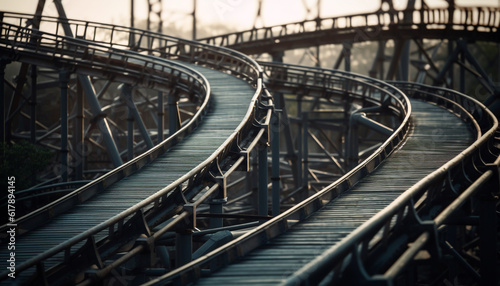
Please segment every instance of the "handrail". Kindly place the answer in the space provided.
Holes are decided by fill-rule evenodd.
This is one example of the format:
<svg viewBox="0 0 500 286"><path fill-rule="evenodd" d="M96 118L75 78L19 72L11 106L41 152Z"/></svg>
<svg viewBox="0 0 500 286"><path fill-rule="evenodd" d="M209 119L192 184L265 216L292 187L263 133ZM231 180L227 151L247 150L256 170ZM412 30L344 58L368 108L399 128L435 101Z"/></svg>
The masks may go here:
<svg viewBox="0 0 500 286"><path fill-rule="evenodd" d="M370 173L404 141L407 133L410 128L410 121L411 107L406 96L397 88L387 86L387 84L380 81L374 80L370 83L363 82L364 77L353 74L345 73L340 74L332 74L332 77L346 81L350 81L351 85L370 86L374 83L381 86L386 86L391 89L394 94L386 90L387 95L391 97L405 102L396 106L402 108L401 113L405 115L399 127L394 132L383 144L367 158L346 174L326 188L292 207L286 211L246 233L240 237L199 258L164 275L145 284L146 285L164 285L165 282L179 279L183 284L192 282L199 277L201 269L212 261L224 261L228 263L240 256L244 255L252 249L263 243L269 239L285 231L288 224L288 220L304 218L308 213L312 212L325 202L324 200L328 201L347 189L363 177ZM298 66L283 65L285 68L301 70ZM246 242L249 246L244 246ZM316 68L309 68L313 70Z"/></svg>
<svg viewBox="0 0 500 286"><path fill-rule="evenodd" d="M321 88L332 88L336 84L340 86L335 90L342 92L349 88L354 92L354 87L349 84L349 80L363 81L365 85L386 93L392 95L391 98L400 103L403 108L408 108L409 104L404 93L399 89L381 80L351 72L321 68L272 62L259 62L263 69L268 81L277 82L282 85L292 84L296 81L297 84L306 84L310 81L304 79L311 78L310 82L314 84L322 83ZM380 98L370 98L379 105L383 105L386 98L380 95ZM333 78L336 78L340 81L329 81ZM401 116L403 119L406 114L402 112ZM290 78L291 74L295 78ZM283 74L286 78L282 78Z"/></svg>
<svg viewBox="0 0 500 286"><path fill-rule="evenodd" d="M53 57L58 53L65 54L64 46L71 47L76 46L91 52L84 55L100 57L112 51L116 53L122 49L119 57L110 57L104 58L111 63L122 64L124 59L144 60L145 56L125 50L129 48L136 51L168 58L186 60L222 70L243 78L255 86L255 91L248 110L241 123L217 150L208 158L192 170L161 190L119 214L49 250L44 252L16 267L16 271L20 272L36 265L40 262L60 252L67 252L74 245L102 231L115 228L116 224L123 223L126 218L152 205L160 205L160 198L170 193L183 183L194 178L227 154L229 150L252 124L258 101L263 91L262 80L262 71L256 62L243 54L224 48L211 46L190 41L182 40L146 31L110 25L102 25L79 21L79 23L85 23L84 27L93 27L96 31L100 26L116 30L122 29L129 33L136 32L141 35L140 39L148 38L150 43L147 47L140 45L129 46L127 42L115 46L110 36L108 51L99 49L99 53L93 53L91 48L85 48L85 44L91 47L103 47L103 41L97 41L98 44L82 39L69 38L57 35L58 31L56 26L56 34L52 35L52 39L56 39L53 51L45 49L42 45L35 47L45 53L51 53ZM105 175L84 188L97 187L104 187L116 181L124 175L133 172L151 160L164 150L169 140L168 140L121 167ZM9 16L18 18L20 23L25 20L29 21L33 16L26 17L26 14L6 13L1 13L0 17L4 20ZM58 203L70 196L70 194L43 209L50 213ZM49 19L53 23L57 23L58 18L42 17L42 26L45 19ZM191 122L198 122L200 113L206 109L202 108ZM143 71L147 68L154 67L161 64L152 62L151 66L145 65ZM193 126L187 126L175 134L181 134ZM40 33L40 37L51 34L35 31L29 33ZM76 55L82 55L78 49L73 49ZM152 42L160 43L157 47L153 48ZM154 57L155 61L163 62L158 57ZM29 49L31 45L27 44L23 48ZM207 105L208 96L204 103L203 107ZM77 21L69 20L70 25ZM4 26L14 27L3 22ZM80 189L71 194L76 194L82 190ZM76 37L80 37L80 33L75 33ZM166 45L168 41L174 45ZM6 31L2 28L2 35ZM6 274L2 273L2 280ZM93 72L90 69L84 71ZM21 28L27 31L27 28ZM94 33L94 37L98 34ZM207 92L209 88L207 84Z"/></svg>
<svg viewBox="0 0 500 286"><path fill-rule="evenodd" d="M40 30L47 29L55 35L65 35L63 31L59 27L61 21L68 25L76 38L98 44L118 49L128 49L147 54L163 58L178 59L190 62L203 64L219 70L225 70L242 77L251 80L246 72L245 68L249 69L258 76L261 71L259 66L253 59L242 53L224 47L220 47L180 38L145 30L123 26L79 20L69 19L62 19L57 17L45 16L40 16L36 18L40 23ZM30 25L33 21L34 16L30 14L0 11L0 21L5 22L11 20L21 27L23 23ZM224 60L230 60L223 57L230 57L232 61L229 66L224 66ZM204 52L209 54L202 54Z"/></svg>
<svg viewBox="0 0 500 286"><path fill-rule="evenodd" d="M36 31L38 42L34 47L30 40L33 32L28 29L14 26L6 23L2 23L1 43L4 49L11 51L16 51L20 54L34 54L38 57L46 56L52 64L51 59L60 56L59 60L75 66L76 70L81 68L87 71L86 66L93 67L100 67L101 72L109 73L109 76L115 75L114 80L121 78L130 82L129 78L134 74L131 68L135 68L135 77L140 77L146 69L150 71L148 81L144 82L147 76L142 76L142 81L150 88L153 81L157 87L167 88L171 85L173 80L186 92L199 90L196 93L203 97L203 101L199 109L188 124L176 132L172 137L168 138L153 148L121 166L86 185L38 210L17 219L20 234L64 210L58 210L56 206L64 202L80 203L82 197L89 197L83 194L97 192L104 186L110 185L119 179L135 171L172 146L175 142L183 137L197 125L206 111L210 97L210 87L205 77L198 72L184 65L166 60L153 59L148 56L144 56L124 50L111 49L86 42L82 40L48 34L40 31ZM114 58L119 58L127 63L129 76L124 76L121 67L116 66ZM44 45L47 41L55 46L51 54L46 53L52 49ZM67 51L56 47L72 47ZM0 229L7 229L9 226L3 225ZM21 45L16 45L16 43L26 41ZM102 58L110 61L102 63ZM83 61L78 57L82 55ZM22 227L26 223L28 227Z"/></svg>
<svg viewBox="0 0 500 286"><path fill-rule="evenodd" d="M461 168L462 164L473 156L480 156L479 154L485 148L489 148L490 141L494 139L494 135L498 127L498 120L487 108L475 99L451 90L440 88L436 88L420 84L408 83L393 83L397 86L419 96L420 91L424 90L423 98L447 105L450 101L443 102L441 98L458 99L459 105L468 109L468 119L480 122L486 120L489 124L484 134L465 150L441 167L425 177L405 192L388 206L364 223L338 243L328 249L320 256L298 270L283 284L288 285L308 285L318 283L330 273L348 260L359 255L358 250L360 245L367 245L380 230L385 227L394 217L399 215L407 217L414 215L414 204L433 186L441 186L448 178L447 174L452 172L457 168ZM435 97L425 90L432 90L440 95ZM396 223L389 231L383 233L388 233L401 225ZM398 222L404 221L404 217L399 217ZM422 233L428 231L432 228L425 228ZM440 218L438 222L442 223L444 219ZM364 251L369 251L367 246Z"/></svg>
<svg viewBox="0 0 500 286"><path fill-rule="evenodd" d="M394 27L405 30L409 29L418 31L419 35L430 35L435 30L451 29L457 31L457 35L449 35L456 37L462 37L466 34L477 36L484 34L482 40L499 42L500 37L491 37L500 30L500 7L456 7L452 10L445 8L431 8L395 11L382 11L344 16L321 18L246 30L199 39L199 41L211 44L225 46L254 53L253 49L257 50L260 47L248 45L252 43L261 43L266 40L276 46L272 50L286 49L286 47L278 48L285 38L300 33L316 33L328 31L354 30L355 37L349 36L349 41L360 42L373 40L384 32ZM343 41L343 39L322 39L322 43L330 41ZM441 33L433 37L442 37ZM454 17L449 17L452 12ZM406 35L398 35L402 38ZM408 32L407 36L413 34Z"/></svg>

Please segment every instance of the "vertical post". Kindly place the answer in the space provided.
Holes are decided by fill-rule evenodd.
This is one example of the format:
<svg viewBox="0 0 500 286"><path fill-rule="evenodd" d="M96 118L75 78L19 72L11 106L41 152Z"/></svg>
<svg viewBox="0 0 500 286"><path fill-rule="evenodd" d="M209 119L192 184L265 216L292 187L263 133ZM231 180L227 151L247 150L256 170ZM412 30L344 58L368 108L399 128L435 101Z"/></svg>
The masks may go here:
<svg viewBox="0 0 500 286"><path fill-rule="evenodd" d="M157 122L158 120L157 127L157 134L158 132L157 139L157 144L161 143L164 139L164 114L165 116L164 109L163 96L163 92L159 91L158 94L158 104L157 111L158 117Z"/></svg>
<svg viewBox="0 0 500 286"><path fill-rule="evenodd" d="M291 130L286 108L285 101L283 93L275 92L274 95L275 105L279 111L281 109L281 114L279 118L279 129L282 129L287 151L286 159L290 161L292 170L292 174L295 186L297 189L299 186L298 172L297 165L299 164L297 160L297 154L293 142ZM274 62L278 62L282 63L284 54L283 52L276 52L271 54ZM287 80L286 72L282 71L278 71L270 77L276 78L283 81Z"/></svg>
<svg viewBox="0 0 500 286"><path fill-rule="evenodd" d="M74 154L75 152L74 161L74 166L75 180L82 180L83 178L84 162L85 158L84 131L84 120L85 116L84 109L84 96L81 84L78 80L77 82L76 103L76 117L74 121L74 132L73 136L74 140Z"/></svg>
<svg viewBox="0 0 500 286"><path fill-rule="evenodd" d="M303 159L302 157L303 163L303 186L308 189L309 185L308 178L308 171L309 173L308 164L308 112L303 112L302 115L303 136L302 140L303 142L303 147L302 145L303 151Z"/></svg>
<svg viewBox="0 0 500 286"><path fill-rule="evenodd" d="M267 142L260 142L258 148L258 177L258 215L264 216L268 216L268 187L267 189L268 181L268 161L267 152L268 146Z"/></svg>
<svg viewBox="0 0 500 286"><path fill-rule="evenodd" d="M86 96L87 101L94 116L96 120L96 124L102 135L107 149L108 154L110 157L112 162L115 167L119 166L123 163L122 161L107 121L101 107L89 76L77 75Z"/></svg>
<svg viewBox="0 0 500 286"><path fill-rule="evenodd" d="M361 116L359 113L355 113L350 116L349 122L348 137L346 141L346 154L347 158L346 159L348 170L352 169L357 165L358 161L358 125L356 117Z"/></svg>
<svg viewBox="0 0 500 286"><path fill-rule="evenodd" d="M454 77L453 66L452 64L448 70L449 88L453 89L454 87ZM455 52L453 42L452 40L448 40L448 57L451 57L454 53Z"/></svg>
<svg viewBox="0 0 500 286"><path fill-rule="evenodd" d="M223 198L215 198L210 201L210 213L213 214L223 214L224 212L223 205L228 202L226 197ZM211 217L209 220L209 227L212 228L218 228L223 227L223 218L221 217Z"/></svg>
<svg viewBox="0 0 500 286"><path fill-rule="evenodd" d="M130 27L133 28L135 27L134 18L134 0L130 0ZM132 30L129 35L129 46L132 47L135 45L135 40L134 33Z"/></svg>
<svg viewBox="0 0 500 286"><path fill-rule="evenodd" d="M303 152L302 143L303 145L302 138L302 125L301 125L303 121L302 118L298 118L300 119L298 124L297 133L296 137L298 154L297 159L298 162L297 167L297 180L298 178L297 184L299 188L303 187L302 173L303 165ZM297 116L300 117L302 114L302 98L300 95L297 101Z"/></svg>
<svg viewBox="0 0 500 286"><path fill-rule="evenodd" d="M377 53L377 58L379 70L379 74L378 78L383 80L384 72L385 52L386 42L384 41L380 41L379 43L379 47Z"/></svg>
<svg viewBox="0 0 500 286"><path fill-rule="evenodd" d="M351 70L351 55L352 43L348 42L343 42L343 51L342 51L344 59L345 71L350 72Z"/></svg>
<svg viewBox="0 0 500 286"><path fill-rule="evenodd" d="M385 52L385 41L379 41L378 43L378 47L377 51L376 56L372 65L372 67L369 72L370 77L382 79L384 74L384 70Z"/></svg>
<svg viewBox="0 0 500 286"><path fill-rule="evenodd" d="M223 214L224 212L223 205L227 203L227 182L225 177L222 175L217 177L217 181L219 186L217 195L209 202L210 208L210 214ZM223 227L223 217L211 217L209 220L209 224L210 228L216 228Z"/></svg>
<svg viewBox="0 0 500 286"><path fill-rule="evenodd" d="M403 43L403 48L402 53L400 58L399 67L398 80L407 81L409 80L409 72L410 52L410 41L406 40Z"/></svg>
<svg viewBox="0 0 500 286"><path fill-rule="evenodd" d="M192 259L193 246L192 243L192 236L193 232L189 228L184 230L176 233L176 267L179 267L190 262Z"/></svg>
<svg viewBox="0 0 500 286"><path fill-rule="evenodd" d="M192 40L196 40L197 35L197 29L196 25L197 23L196 14L197 0L193 0L193 4L192 21Z"/></svg>
<svg viewBox="0 0 500 286"><path fill-rule="evenodd" d="M130 27L133 28L134 28L134 0L130 0Z"/></svg>
<svg viewBox="0 0 500 286"><path fill-rule="evenodd" d="M465 56L464 51L461 51L459 55L459 59L462 64L460 67L460 92L464 93L465 91L465 70L464 66L465 62Z"/></svg>
<svg viewBox="0 0 500 286"><path fill-rule="evenodd" d="M149 135L145 125L137 108L133 100L132 95L133 88L129 85L125 83L122 87L122 94L126 103L128 107L129 112L134 119L147 147L153 149L154 145Z"/></svg>
<svg viewBox="0 0 500 286"><path fill-rule="evenodd" d="M31 96L29 101L30 105L30 142L33 144L37 143L36 142L36 115L37 93L37 66L35 65L31 65Z"/></svg>
<svg viewBox="0 0 500 286"><path fill-rule="evenodd" d="M317 18L316 25L316 29L319 30L321 29L320 25L321 13L321 0L317 0L317 15L316 20ZM321 48L320 50L320 45L317 45L316 48L316 67L321 67L320 56Z"/></svg>
<svg viewBox="0 0 500 286"><path fill-rule="evenodd" d="M223 208L223 203L225 203L226 202L221 199L214 199L210 201L210 213L213 214L222 214L224 213ZM223 227L223 218L221 217L211 217L209 220L209 227L212 228L218 228Z"/></svg>
<svg viewBox="0 0 500 286"><path fill-rule="evenodd" d="M169 109L169 136L172 136L179 128L180 123L179 119L178 108L178 104L176 98L175 91L173 91L168 95L167 102Z"/></svg>
<svg viewBox="0 0 500 286"><path fill-rule="evenodd" d="M134 119L133 112L130 106L128 106L127 111L128 109L127 126L127 158L130 162L134 157Z"/></svg>
<svg viewBox="0 0 500 286"><path fill-rule="evenodd" d="M272 114L271 123L271 135L272 169L271 179L272 183L272 215L275 216L279 215L280 211L280 185L281 181L280 178L280 120L278 110L277 112L276 108ZM278 96L274 99L275 107L279 109L281 106L280 97Z"/></svg>
<svg viewBox="0 0 500 286"><path fill-rule="evenodd" d="M6 143L6 111L5 109L7 105L6 102L5 90L3 89L5 88L4 84L5 70L7 63L8 62L4 59L0 59L0 96L2 103L0 109L0 137L1 143Z"/></svg>
<svg viewBox="0 0 500 286"><path fill-rule="evenodd" d="M105 116L99 103L92 83L89 76L82 75L78 75L78 79L82 85L84 91L87 97L88 102L92 112L96 118L97 126L101 132L103 136L107 149L109 155L115 167L119 166L123 163L122 161L107 121L105 120ZM73 34L69 25L67 19L61 0L54 0L54 3L58 12L66 36L73 37Z"/></svg>
<svg viewBox="0 0 500 286"><path fill-rule="evenodd" d="M60 152L61 168L61 178L63 182L68 182L68 111L67 107L68 103L68 90L69 72L65 70L61 70L59 74L60 88L60 109L61 131L61 148Z"/></svg>

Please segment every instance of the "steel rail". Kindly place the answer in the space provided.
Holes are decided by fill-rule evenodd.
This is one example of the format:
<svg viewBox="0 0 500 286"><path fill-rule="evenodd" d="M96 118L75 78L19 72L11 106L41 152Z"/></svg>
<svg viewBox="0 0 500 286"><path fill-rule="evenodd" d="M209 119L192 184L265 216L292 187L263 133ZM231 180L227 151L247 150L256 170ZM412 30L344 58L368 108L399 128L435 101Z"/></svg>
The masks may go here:
<svg viewBox="0 0 500 286"><path fill-rule="evenodd" d="M182 41L183 47L189 47L193 46L201 51L206 52L205 57L198 57L199 54L193 53L190 56L182 55L182 60L190 59L206 65L213 66L219 69L228 71L249 81L254 85L256 90L244 118L232 134L213 154L197 167L154 195L135 205L118 215L100 224L54 248L43 253L16 268L17 272L30 267L36 265L45 259L53 255L62 251L67 251L71 246L92 236L98 232L112 228L113 230L116 224L122 223L127 217L152 205L158 205L161 197L169 193L185 182L191 181L205 171L218 160L225 156L231 147L242 139L244 133L252 127L253 120L261 121L254 117L262 91L262 73L259 66L254 61L238 52L234 52L224 48L214 48L207 45L196 44L188 41ZM152 150L142 155L136 160L125 165L127 168L119 169L104 176L107 180L99 179L94 185L100 187L109 185L109 181L116 182L123 173L127 174L150 161L152 157L158 153L160 147L156 147ZM67 40L70 46L76 43L84 43L93 46L97 45L80 39L73 39L55 35L54 38ZM123 50L124 58L142 59L142 56ZM122 63L119 58L108 57L109 61L115 63ZM63 50L59 45L55 45L55 49L61 54ZM152 35L145 31L140 31L145 35L163 37L163 35ZM270 97L267 97L268 105L272 107ZM54 51L48 49L48 51L55 55ZM266 116L269 117L269 111ZM93 71L89 69L88 72Z"/></svg>
<svg viewBox="0 0 500 286"><path fill-rule="evenodd" d="M56 36L55 46L64 46L80 48L85 50L80 55L98 54L97 62L86 60L81 61L71 48L68 52L72 54L71 59L61 50L62 61L69 65L74 65L77 72L85 72L93 67L101 66L101 73L122 74L125 70L110 64L102 65L100 60L104 58L110 59L121 58L132 63L127 67L136 69L137 76L141 76L144 70L160 68L157 75L153 75L149 81L158 81L155 85L167 87L172 85L175 76L177 86L187 92L198 90L203 101L198 112L186 126L174 134L172 138L166 140L161 144L131 161L67 195L55 201L41 209L18 219L17 223L21 234L36 225L66 209L60 210L55 207L64 202L74 201L76 203L82 202L82 198L88 198L99 189L110 184L140 168L172 146L177 141L194 129L199 123L208 106L210 87L204 76L198 72L178 63L174 63L170 61L153 59L122 50L109 50L98 45L92 45L81 40L69 38L64 36ZM25 50L32 44L29 42L22 51L15 43L26 41L30 41L29 33L22 32L18 33L14 26L2 23L1 49L9 51L16 51L17 57L21 57L25 53L40 59L46 56L49 65L55 64L54 58L58 58L58 54L55 50L51 55L44 55L42 50L50 50L50 47L44 47L45 40L52 41L52 35L38 31L39 43L31 50ZM4 230L8 228L5 224L0 229ZM16 34L13 38L8 35L12 33ZM127 69L129 74L133 74L132 70ZM25 222L32 226L24 227ZM113 80L119 80L119 74ZM110 54L105 58L106 52ZM44 61L37 64L44 64Z"/></svg>
<svg viewBox="0 0 500 286"><path fill-rule="evenodd" d="M284 285L310 285L319 283L332 272L338 277L340 269L349 261L363 257L370 249L369 244L376 245L375 241L383 241L390 232L401 226L401 221L405 218L416 215L415 203L425 196L433 186L442 186L448 179L448 174L454 172L458 168L462 173L462 164L473 156L481 157L479 153L484 152L484 148L489 148L491 143L498 128L498 122L495 116L483 105L475 99L451 90L410 83L393 83L403 90L411 90L410 97L414 91L418 96L420 90L432 90L436 93L444 93L445 97L460 100L456 104L467 108L470 119L480 122L485 120L490 122L484 134L465 150L441 167L425 177L405 192L388 206L367 221L332 247L300 269L287 279ZM451 210L473 193L467 191L466 195L460 197L452 203L437 218L424 221L425 226L420 237L415 240L415 245L407 248L406 252L401 257L385 274L385 278L375 275L371 279L395 279L394 275L398 274L407 265L398 263L408 263L417 251L422 248L430 237L435 235L437 223L443 223L445 218L449 217ZM433 97L432 93L425 93L422 97L437 104L443 102L441 96ZM398 222L390 229L385 229L396 218ZM434 199L430 196L424 203L432 204ZM491 176L483 174L478 180L482 181ZM381 232L385 235L379 239L374 237ZM475 189L475 185L470 188Z"/></svg>
<svg viewBox="0 0 500 286"><path fill-rule="evenodd" d="M398 88L387 84L383 81L354 73L335 70L278 63L258 62L263 67L267 82L270 87L277 84L278 91L289 92L298 87L304 87L313 90L313 86L323 96L337 96L341 99L346 97L345 92L348 91L350 99L369 102L374 105L380 106L389 103L385 100L390 99L390 105L395 113L399 113L400 119L402 119L407 115L399 111L406 109L409 104L404 95ZM350 84L353 82L363 81L363 86L358 92L356 89L357 85ZM314 95L314 92L308 92L307 95ZM392 95L386 98L381 94ZM369 96L365 96L368 91ZM374 91L381 92L378 94Z"/></svg>
<svg viewBox="0 0 500 286"><path fill-rule="evenodd" d="M163 58L167 58L186 61L196 63L230 73L251 81L255 81L261 71L255 60L240 52L224 47L220 47L144 30L123 26L87 21L68 19L62 19L57 17L43 16L37 16L37 21L40 21L40 29L48 30L55 35L65 35L65 31L60 28L61 20L71 30L75 38L117 49L127 49ZM24 22L29 26L34 20L34 16L29 14L0 11L0 21L5 22L13 22L17 25L22 26Z"/></svg>
<svg viewBox="0 0 500 286"><path fill-rule="evenodd" d="M152 280L143 285L164 285L168 283L178 283L185 284L193 282L200 277L202 269L209 268L211 272L216 270L220 267L235 261L257 247L265 243L270 239L286 231L289 227L290 222L296 220L301 220L350 187L363 177L369 174L403 142L410 127L410 121L411 107L406 96L399 90L393 87L386 87L395 93L382 89L385 94L396 102L396 107L402 109L401 113L404 117L399 126L389 138L366 159L338 180L316 194L311 196L279 215L262 224L238 238L205 255L158 278ZM340 79L350 81L352 85L365 85L373 87L372 85L356 79L356 74L349 78L347 73L340 75L331 75L331 79ZM375 81L378 85L388 85L380 81Z"/></svg>
<svg viewBox="0 0 500 286"><path fill-rule="evenodd" d="M165 60L151 58L147 56L138 55L134 52L106 48L79 40L60 36L53 37L40 31L36 31L39 41L33 52L28 50L29 45L25 45L21 51L14 43L19 40L29 40L25 33L26 29L22 28L21 32L17 33L14 26L2 22L2 44L0 48L9 51L16 50L16 56L26 53L38 55L42 58L41 51L46 51L44 44L47 36L49 42L55 38L55 46L77 47L89 52L82 54L98 54L100 59L108 53L107 59L122 58L124 62L131 61L132 67L137 66L139 76L147 68L151 71L156 71L157 75L153 76L148 83L150 87L152 82L157 86L170 86L173 78L178 77L177 83L179 88L199 94L203 101L198 111L187 125L176 132L173 136L168 138L158 145L129 162L42 208L16 220L16 224L20 235L33 227L68 209L73 205L81 203L107 186L131 174L156 158L159 154L163 153L197 126L206 110L210 97L210 86L204 77L197 71L180 64ZM75 53L69 58L62 49L55 49L49 57L51 65L59 52L67 65L73 65L78 68L83 65L98 66L99 62L94 63L87 60L80 60ZM17 267L16 271L20 272L32 265L38 264L40 260L53 255L55 252L49 252L41 255ZM118 66L113 66L111 62L101 67L102 72L122 74L124 70ZM124 220L127 215L114 217L106 226L112 225ZM86 239L92 231L82 235L82 240ZM67 248L79 241L75 240L64 248ZM8 36L12 32L16 34L14 38ZM44 65L44 61L37 61L38 65ZM1 229L8 229L9 225L4 225ZM7 276L2 271L2 280ZM73 53L74 49L69 49L68 53ZM132 73L133 69L127 70ZM137 64L143 62L142 66Z"/></svg>
<svg viewBox="0 0 500 286"><path fill-rule="evenodd" d="M253 29L199 39L202 42L229 47L250 54L256 54L308 47L314 44L337 44L345 41L354 42L359 42L389 39L410 39L416 34L421 38L433 38L442 39L445 30L447 39L459 39L464 37L484 41L499 42L500 38L498 34L500 23L500 7L454 7L452 18L449 9L443 8L436 8L393 11L384 11L380 10L376 12L329 18L322 18ZM302 37L295 37L298 33ZM411 18L411 22L406 21Z"/></svg>

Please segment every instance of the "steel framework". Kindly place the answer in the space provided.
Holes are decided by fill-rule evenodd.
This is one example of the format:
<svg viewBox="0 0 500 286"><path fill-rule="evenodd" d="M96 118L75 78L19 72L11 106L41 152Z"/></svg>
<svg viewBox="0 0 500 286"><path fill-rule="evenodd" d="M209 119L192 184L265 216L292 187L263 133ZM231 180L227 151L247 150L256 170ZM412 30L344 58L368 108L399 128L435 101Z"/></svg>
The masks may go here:
<svg viewBox="0 0 500 286"><path fill-rule="evenodd" d="M60 18L42 17L43 0L33 16L2 12L0 40L2 83L2 141L14 144L19 138L52 147L58 152L60 171L56 179L62 184L43 186L15 194L20 203L45 205L2 226L2 247L8 243L7 230L15 226L19 250L16 272L20 283L77 284L111 283L119 278L149 285L186 284L208 277L207 283L221 284L217 272L234 282L247 273L230 267L265 247L293 239L294 231L306 225L314 213L329 208L336 210L357 186L381 173L397 154L426 151L448 153L440 167L424 161L417 168L429 168L427 176L406 160L397 176L417 180L394 196L381 195L392 187L372 181L368 195L381 206L358 225L352 225L357 209L349 209L353 218L331 217L341 224L331 228L322 250L300 265L300 253L285 253L293 265L285 277L279 263L247 270L266 272L274 284L360 283L365 284L424 284L426 275L490 286L498 281L493 253L497 253L500 149L497 118L484 104L463 94L467 71L489 92L485 104L494 112L498 105L498 88L471 51L471 42L499 43L500 10L496 8L461 8L450 1L447 9L438 9L410 0L406 10L396 11L392 1L382 1L381 9L373 13L332 18L320 18L320 0L316 19L271 27L263 27L197 41L183 40L147 30L67 19L60 1L55 2ZM465 134L441 146L423 145L419 150L406 146L420 123L423 106L415 113L416 99L436 108L429 122L451 117L470 131L471 142ZM369 77L350 73L356 50L353 46L366 42L378 44ZM285 64L288 50L315 47L317 68ZM323 45L343 45L334 65L338 69L343 61L346 72L319 68ZM54 89L59 99L59 115L48 120L36 108L47 104ZM93 178L91 164L101 160L112 170L88 183L80 180ZM440 45L428 39L445 42L449 53L443 61L435 60ZM257 62L245 54L259 55L268 52L274 62ZM8 80L5 71L17 65L19 70L15 83ZM454 66L458 66L461 93L447 88L456 87ZM385 82L375 78L407 80L415 71L415 82ZM432 124L422 137L434 137ZM371 211L362 197L356 204ZM323 219L319 233L330 228ZM430 272L421 262L437 265ZM8 279L9 272L1 272L0 280ZM60 192L60 185L75 189ZM386 55L392 42L392 57ZM327 240L341 233L335 242ZM314 237L306 240L313 245Z"/></svg>

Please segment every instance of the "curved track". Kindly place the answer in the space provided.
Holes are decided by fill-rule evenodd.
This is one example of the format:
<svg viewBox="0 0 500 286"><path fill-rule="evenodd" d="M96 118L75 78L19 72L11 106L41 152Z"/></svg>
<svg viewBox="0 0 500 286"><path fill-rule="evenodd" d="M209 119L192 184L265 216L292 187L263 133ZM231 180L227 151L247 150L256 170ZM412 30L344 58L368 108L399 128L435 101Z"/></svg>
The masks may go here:
<svg viewBox="0 0 500 286"><path fill-rule="evenodd" d="M405 272L418 251L425 251L433 262L440 265L442 252L454 254L445 235L457 209L469 219L479 218L480 229L488 216L481 209L495 210L496 206L483 202L481 195L498 191L498 183L493 178L499 164L498 123L494 115L476 100L450 90L408 83L386 83L366 77L343 72L278 64L258 63L238 52L134 29L70 20L59 23L82 39L35 31L19 25L2 22L1 51L11 60L55 68L63 67L82 75L110 77L119 82L146 86L161 91L177 86L205 100L195 117L172 137L140 156L76 191L16 221L16 273L21 282L40 281L51 284L110 282L118 269L132 269L133 283L159 284L196 282L203 286L237 281L241 284L317 284L321 282L361 283L403 280L414 285L413 276ZM369 124L387 136L371 148L374 152L361 158L356 150L349 150L344 162L334 155L328 158L345 173L338 179L279 214L268 217L267 145L279 127L271 124L277 111L262 81L274 94L291 93L340 106L348 104L350 119ZM210 205L210 215L215 218L224 217L222 206L229 200L241 201L240 194L229 194L234 175L247 179L257 195L257 222L232 226L246 229L244 234L225 243L201 246L193 256L193 231L203 233L197 227L197 215L207 215L206 208ZM386 23L388 14L356 15L367 22L379 19L371 28L377 27L387 37L402 29L426 30L426 26L446 25L440 19L420 14L422 18L436 20L406 24L404 12ZM473 32L479 40L498 36L497 10L479 12L481 23L455 22L455 30L468 31L468 24L481 28ZM295 168L304 169L303 177L295 170L292 175L306 187L311 177L316 177L308 158L306 145L304 154ZM284 25L277 43L273 33L277 27L262 29L273 38L273 47L296 47L286 39L294 39L296 34ZM389 115L394 123L391 127L370 123L365 114L368 110ZM133 37L138 41L100 40L96 38L98 29ZM262 44L256 36L244 37L245 32L236 37L236 44L251 48ZM330 19L332 33L356 34L356 26L338 27L339 19ZM470 268L472 280L493 279L489 267L481 265L481 278ZM206 234L219 233L222 220L212 220ZM322 21L315 32L306 33L305 38L322 39ZM473 238L480 235L466 227L462 230ZM46 18L47 25L59 25L58 19ZM167 249L172 239L176 241L174 251ZM222 44L228 44L229 36L221 36ZM15 15L20 23L29 16ZM343 168L351 163L357 163L350 171ZM5 247L0 250L2 257L8 256ZM354 23L353 17L345 17L346 23ZM12 226L6 225L2 229L3 234ZM3 271L1 279L11 279Z"/></svg>

